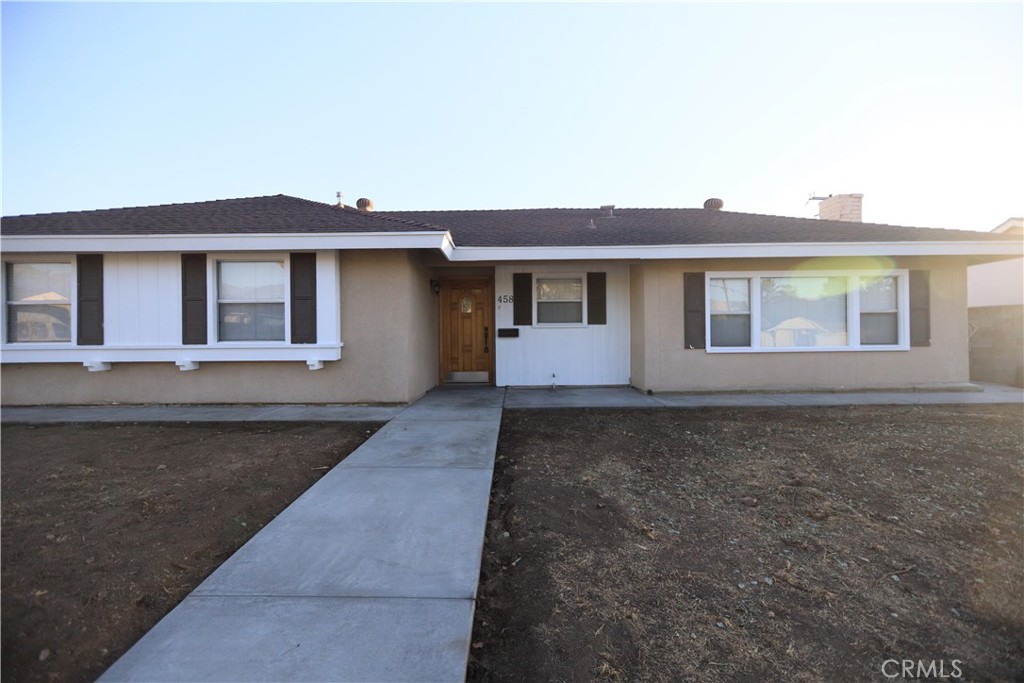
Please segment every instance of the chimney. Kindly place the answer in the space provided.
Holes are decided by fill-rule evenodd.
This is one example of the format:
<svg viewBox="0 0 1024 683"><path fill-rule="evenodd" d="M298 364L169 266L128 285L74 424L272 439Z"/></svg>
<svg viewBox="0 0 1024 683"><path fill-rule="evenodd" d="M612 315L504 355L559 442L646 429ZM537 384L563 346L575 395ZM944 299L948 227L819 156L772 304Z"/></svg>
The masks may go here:
<svg viewBox="0 0 1024 683"><path fill-rule="evenodd" d="M341 191L337 191L339 192L336 192L337 202L337 206L340 208L344 208L345 204L344 203L343 195Z"/></svg>
<svg viewBox="0 0 1024 683"><path fill-rule="evenodd" d="M601 205L600 210L604 213L605 217L614 217L614 204L608 205Z"/></svg>
<svg viewBox="0 0 1024 683"><path fill-rule="evenodd" d="M856 222L862 222L862 202L863 194L840 194L838 195L830 195L826 198L820 200L818 218L824 220L834 220Z"/></svg>

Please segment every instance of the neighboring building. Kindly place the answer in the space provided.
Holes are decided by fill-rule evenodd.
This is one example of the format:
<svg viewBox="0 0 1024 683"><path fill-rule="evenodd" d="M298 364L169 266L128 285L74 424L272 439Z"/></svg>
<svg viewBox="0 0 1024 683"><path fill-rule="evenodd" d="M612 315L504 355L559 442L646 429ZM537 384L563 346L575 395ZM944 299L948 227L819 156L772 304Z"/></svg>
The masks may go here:
<svg viewBox="0 0 1024 683"><path fill-rule="evenodd" d="M970 335L970 375L972 380L1024 386L1024 259L1012 258L991 263L971 266L968 270L968 298ZM1024 218L1011 218L994 229L992 233L1019 236L1024 234Z"/></svg>
<svg viewBox="0 0 1024 683"><path fill-rule="evenodd" d="M629 385L645 391L852 389L946 385L968 381L967 266L1024 254L1020 236L745 214L718 210L722 202L709 200L705 209L564 209L372 213L369 201L358 210L279 195L174 205L10 217L2 220L4 323L2 400L7 405L70 403L288 403L409 402L441 382L486 381L500 386Z"/></svg>

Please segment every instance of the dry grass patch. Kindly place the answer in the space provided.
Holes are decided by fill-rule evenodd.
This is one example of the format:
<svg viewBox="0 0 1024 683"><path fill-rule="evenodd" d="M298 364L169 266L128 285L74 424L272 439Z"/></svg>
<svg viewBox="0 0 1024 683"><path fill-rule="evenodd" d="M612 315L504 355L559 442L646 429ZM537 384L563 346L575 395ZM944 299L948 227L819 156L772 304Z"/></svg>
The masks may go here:
<svg viewBox="0 0 1024 683"><path fill-rule="evenodd" d="M1008 680L1024 669L1024 471L1020 406L924 406L793 409L607 410L506 411L501 435L470 667L472 681L885 680L880 668L887 658L943 662L948 674L955 659L969 680Z"/></svg>

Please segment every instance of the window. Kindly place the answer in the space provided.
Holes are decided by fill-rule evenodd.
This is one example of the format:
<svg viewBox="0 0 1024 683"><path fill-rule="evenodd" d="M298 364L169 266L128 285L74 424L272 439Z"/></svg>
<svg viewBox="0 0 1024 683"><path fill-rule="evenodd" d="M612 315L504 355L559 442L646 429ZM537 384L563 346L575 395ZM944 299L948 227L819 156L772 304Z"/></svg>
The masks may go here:
<svg viewBox="0 0 1024 683"><path fill-rule="evenodd" d="M760 330L761 346L765 348L839 347L847 345L847 277L785 277L781 278L760 278Z"/></svg>
<svg viewBox="0 0 1024 683"><path fill-rule="evenodd" d="M218 337L219 341L285 341L285 265L283 261L219 261L217 267Z"/></svg>
<svg viewBox="0 0 1024 683"><path fill-rule="evenodd" d="M769 273L707 273L706 317L708 332L708 348L714 350L822 350L907 348L909 306L908 279L906 271L882 275L866 272L843 272Z"/></svg>
<svg viewBox="0 0 1024 683"><path fill-rule="evenodd" d="M750 346L750 311L749 280L737 278L714 278L710 280L709 298L711 345L725 347L743 347Z"/></svg>
<svg viewBox="0 0 1024 683"><path fill-rule="evenodd" d="M564 278L537 278L536 282L537 298L537 322L541 324L583 324L583 286L581 277Z"/></svg>
<svg viewBox="0 0 1024 683"><path fill-rule="evenodd" d="M860 341L862 345L894 345L898 343L898 324L897 281L895 277L881 277L861 280L860 305Z"/></svg>
<svg viewBox="0 0 1024 683"><path fill-rule="evenodd" d="M7 315L7 342L71 342L72 264L66 263L8 263L6 267Z"/></svg>

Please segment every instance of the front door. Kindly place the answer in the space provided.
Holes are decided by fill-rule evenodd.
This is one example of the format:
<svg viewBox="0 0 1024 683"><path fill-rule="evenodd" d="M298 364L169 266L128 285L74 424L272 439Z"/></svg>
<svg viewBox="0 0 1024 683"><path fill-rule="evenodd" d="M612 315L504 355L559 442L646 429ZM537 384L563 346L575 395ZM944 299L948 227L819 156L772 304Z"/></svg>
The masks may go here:
<svg viewBox="0 0 1024 683"><path fill-rule="evenodd" d="M441 382L491 382L494 355L491 280L482 278L442 280L440 330Z"/></svg>

